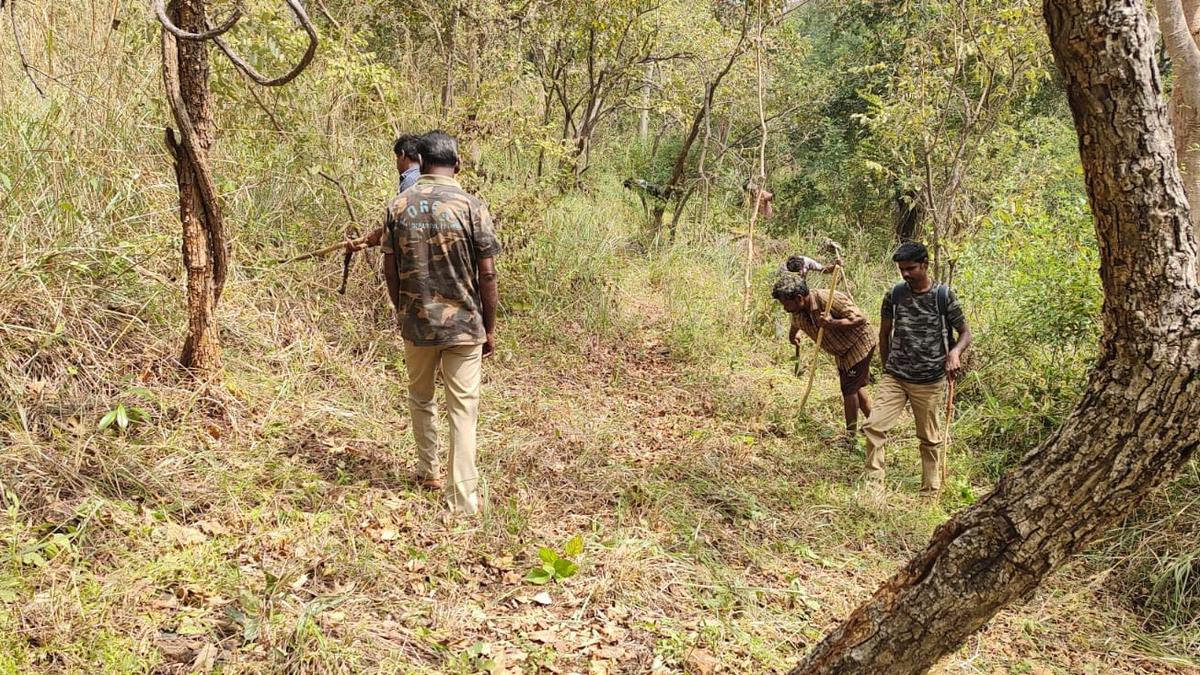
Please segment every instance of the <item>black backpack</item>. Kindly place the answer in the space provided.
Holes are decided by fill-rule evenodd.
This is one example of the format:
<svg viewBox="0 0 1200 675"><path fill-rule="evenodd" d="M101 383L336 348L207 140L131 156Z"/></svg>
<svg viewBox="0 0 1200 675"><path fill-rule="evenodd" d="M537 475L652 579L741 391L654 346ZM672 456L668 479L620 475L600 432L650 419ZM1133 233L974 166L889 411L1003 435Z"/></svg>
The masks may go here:
<svg viewBox="0 0 1200 675"><path fill-rule="evenodd" d="M935 287L937 307L941 323L944 350L947 355L955 342L955 341L948 314L949 294L949 287L939 282ZM911 294L911 290L906 282L902 282L893 287L891 294L893 313L893 327L898 314L901 300Z"/></svg>

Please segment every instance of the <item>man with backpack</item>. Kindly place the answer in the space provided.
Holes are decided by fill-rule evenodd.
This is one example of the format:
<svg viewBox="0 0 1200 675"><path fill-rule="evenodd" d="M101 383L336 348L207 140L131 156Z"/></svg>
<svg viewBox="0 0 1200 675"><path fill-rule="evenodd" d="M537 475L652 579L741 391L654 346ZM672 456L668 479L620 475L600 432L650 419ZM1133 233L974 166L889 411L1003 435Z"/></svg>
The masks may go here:
<svg viewBox="0 0 1200 675"><path fill-rule="evenodd" d="M425 488L445 491L446 502L455 514L472 515L480 510L476 461L476 429L481 388L481 363L494 352L495 314L498 303L497 277L494 259L501 250L486 204L464 191L455 179L460 165L456 140L443 132L431 131L418 141L421 175L414 186L398 195L387 208L385 227L347 244L353 251L381 242L384 249L384 265L404 344L409 393L408 401L417 451L417 482ZM449 486L443 485L435 400L435 377L441 372L450 421Z"/></svg>
<svg viewBox="0 0 1200 675"><path fill-rule="evenodd" d="M906 403L910 404L915 420L922 465L922 494L934 494L941 490L939 452L943 441L939 416L947 377L954 378L961 367L961 358L972 339L963 311L953 291L928 277L928 250L921 244L909 241L898 248L892 256L904 280L885 294L882 306L879 347L885 374L876 392L873 410L864 427L867 443L866 476L881 482L884 476L884 444L887 434L899 421Z"/></svg>

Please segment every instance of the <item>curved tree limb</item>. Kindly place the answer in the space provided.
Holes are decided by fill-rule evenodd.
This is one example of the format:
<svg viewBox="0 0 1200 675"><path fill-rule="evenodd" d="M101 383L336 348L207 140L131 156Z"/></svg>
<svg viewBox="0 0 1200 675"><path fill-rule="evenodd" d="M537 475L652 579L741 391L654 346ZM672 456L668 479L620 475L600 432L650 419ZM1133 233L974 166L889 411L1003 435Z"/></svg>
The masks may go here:
<svg viewBox="0 0 1200 675"><path fill-rule="evenodd" d="M304 9L297 0L284 0L308 35L309 42L305 52L298 64L285 74L272 80L262 75L240 56L221 38L219 33L212 38L219 48L240 71L255 82L263 86L271 87L284 85L296 78L311 62L315 54L319 40L316 30Z"/></svg>
<svg viewBox="0 0 1200 675"><path fill-rule="evenodd" d="M242 8L239 4L222 24L203 33L192 33L179 28L170 18L167 13L164 0L154 0L153 9L158 19L164 28L178 39L194 41L201 41L213 39L229 31L235 26L242 16Z"/></svg>
<svg viewBox="0 0 1200 675"><path fill-rule="evenodd" d="M178 161L187 161L192 167L196 176L204 211L209 236L208 246L213 268L213 284L214 304L219 300L227 274L228 254L223 219L217 199L217 191L208 166L206 153L199 143L197 131L193 125L181 93L178 65L177 43L173 33L163 30L161 42L163 67L163 78L169 106L180 131L181 141L175 149L173 134L167 130L167 141Z"/></svg>

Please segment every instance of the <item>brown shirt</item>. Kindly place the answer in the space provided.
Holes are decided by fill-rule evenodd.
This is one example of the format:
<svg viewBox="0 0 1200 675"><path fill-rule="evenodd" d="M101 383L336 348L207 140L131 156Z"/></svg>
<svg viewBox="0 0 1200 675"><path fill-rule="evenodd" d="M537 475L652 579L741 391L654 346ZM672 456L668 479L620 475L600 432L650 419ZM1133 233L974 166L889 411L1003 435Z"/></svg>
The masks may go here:
<svg viewBox="0 0 1200 675"><path fill-rule="evenodd" d="M419 346L451 346L484 344L486 338L478 289L478 260L498 256L501 247L486 205L479 199L465 192L453 178L423 174L414 186L397 196L389 205L382 244L385 252L394 252L399 286L398 320L403 338Z"/></svg>
<svg viewBox="0 0 1200 675"><path fill-rule="evenodd" d="M824 332L821 346L823 350L834 356L839 370L847 371L868 357L877 344L878 337L868 322L854 327L827 326ZM837 319L857 318L864 316L848 296L840 291L834 293L831 317ZM806 309L792 315L792 326L816 341L819 327L813 314ZM810 292L816 299L822 313L829 298L827 289L815 289Z"/></svg>

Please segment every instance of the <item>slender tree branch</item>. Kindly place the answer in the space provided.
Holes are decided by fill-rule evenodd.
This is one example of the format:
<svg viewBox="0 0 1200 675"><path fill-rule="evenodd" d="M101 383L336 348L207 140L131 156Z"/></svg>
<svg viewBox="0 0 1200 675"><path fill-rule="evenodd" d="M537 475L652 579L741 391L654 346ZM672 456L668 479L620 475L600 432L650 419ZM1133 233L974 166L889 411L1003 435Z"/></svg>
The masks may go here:
<svg viewBox="0 0 1200 675"><path fill-rule="evenodd" d="M16 0L12 0L8 3L10 14L10 18L12 30L16 47L23 70L33 86L39 95L45 99L46 93L33 76L33 70L28 60L22 43L15 10Z"/></svg>
<svg viewBox="0 0 1200 675"><path fill-rule="evenodd" d="M284 130L273 113L261 99L253 86L246 87L259 108L265 113L275 130L280 133L284 133Z"/></svg>
<svg viewBox="0 0 1200 675"><path fill-rule="evenodd" d="M339 21L336 20L329 11L322 0L316 0L317 7L325 17L335 28L340 34L342 31L342 27Z"/></svg>
<svg viewBox="0 0 1200 675"><path fill-rule="evenodd" d="M306 12L297 0L285 0L287 4L307 34L309 41L306 51L297 65L284 75L271 79L262 75L240 56L218 35L211 38L221 50L240 71L252 80L261 85L270 87L281 86L295 79L307 67L314 57L319 41L317 32Z"/></svg>

